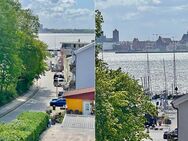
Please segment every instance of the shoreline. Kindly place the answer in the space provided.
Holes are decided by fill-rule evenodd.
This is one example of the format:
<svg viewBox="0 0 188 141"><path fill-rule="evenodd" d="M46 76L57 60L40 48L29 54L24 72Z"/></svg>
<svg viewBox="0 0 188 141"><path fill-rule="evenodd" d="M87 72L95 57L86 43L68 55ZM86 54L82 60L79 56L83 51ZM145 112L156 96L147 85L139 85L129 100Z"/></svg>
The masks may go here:
<svg viewBox="0 0 188 141"><path fill-rule="evenodd" d="M174 53L174 51L164 51L166 52L162 51L147 51L149 52L143 51L132 52L134 51L130 52L122 51L103 51L103 53L109 53L122 54L132 54L136 53L134 54L139 53ZM175 53L188 53L188 51L175 51Z"/></svg>

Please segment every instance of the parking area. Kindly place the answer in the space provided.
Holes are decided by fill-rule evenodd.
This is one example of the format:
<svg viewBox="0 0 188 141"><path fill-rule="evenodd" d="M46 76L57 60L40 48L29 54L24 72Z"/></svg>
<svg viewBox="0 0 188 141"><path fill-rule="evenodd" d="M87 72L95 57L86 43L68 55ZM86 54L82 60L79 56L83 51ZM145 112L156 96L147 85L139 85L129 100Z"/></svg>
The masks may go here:
<svg viewBox="0 0 188 141"><path fill-rule="evenodd" d="M165 139L163 139L163 135L165 131L171 131L175 129L176 127L177 129L177 113L174 109L173 111L166 111L166 113L171 120L172 122L172 124L168 125L157 126L156 128L161 129L163 130L151 130L150 128L149 133L150 137L154 140L152 141L168 141ZM146 139L143 141L151 141L150 139Z"/></svg>
<svg viewBox="0 0 188 141"><path fill-rule="evenodd" d="M91 116L75 115L65 115L65 116L64 120L62 124L58 124L54 125L42 134L41 139L41 141L95 141L95 116Z"/></svg>

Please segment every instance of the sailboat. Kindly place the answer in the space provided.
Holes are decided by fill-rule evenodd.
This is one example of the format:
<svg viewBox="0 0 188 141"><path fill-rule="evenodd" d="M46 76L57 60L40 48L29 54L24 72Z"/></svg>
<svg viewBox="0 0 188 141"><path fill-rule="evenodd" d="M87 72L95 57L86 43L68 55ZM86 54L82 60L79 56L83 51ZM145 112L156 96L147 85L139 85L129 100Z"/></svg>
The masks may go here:
<svg viewBox="0 0 188 141"><path fill-rule="evenodd" d="M152 93L151 84L150 69L149 55L148 50L148 46L147 48L147 73L145 77L144 78L144 79L141 78L142 83L144 90L145 94L149 96L151 99L153 94Z"/></svg>
<svg viewBox="0 0 188 141"><path fill-rule="evenodd" d="M163 103L162 106L164 107L162 107L165 111L167 109L168 103L168 91L167 86L168 88L167 83L166 70L165 61L163 57L163 63L164 77L164 90L161 97L161 102Z"/></svg>

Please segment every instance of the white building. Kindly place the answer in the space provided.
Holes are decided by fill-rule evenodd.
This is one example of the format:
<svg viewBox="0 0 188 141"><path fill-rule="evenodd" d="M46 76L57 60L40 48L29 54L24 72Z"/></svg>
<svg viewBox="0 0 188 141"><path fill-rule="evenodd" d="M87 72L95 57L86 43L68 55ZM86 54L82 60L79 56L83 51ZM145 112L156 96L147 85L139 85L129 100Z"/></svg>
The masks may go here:
<svg viewBox="0 0 188 141"><path fill-rule="evenodd" d="M79 49L74 52L75 54L76 71L75 75L76 85L76 89L85 88L95 87L95 44L93 43L91 43Z"/></svg>
<svg viewBox="0 0 188 141"><path fill-rule="evenodd" d="M104 51L113 50L113 47L115 43L113 42L103 42L103 49Z"/></svg>
<svg viewBox="0 0 188 141"><path fill-rule="evenodd" d="M187 141L188 139L188 133L187 135L188 131L188 94L185 95L180 97L172 102L172 106L176 109L177 109L177 118L178 122L177 120L178 132L178 140L181 141Z"/></svg>

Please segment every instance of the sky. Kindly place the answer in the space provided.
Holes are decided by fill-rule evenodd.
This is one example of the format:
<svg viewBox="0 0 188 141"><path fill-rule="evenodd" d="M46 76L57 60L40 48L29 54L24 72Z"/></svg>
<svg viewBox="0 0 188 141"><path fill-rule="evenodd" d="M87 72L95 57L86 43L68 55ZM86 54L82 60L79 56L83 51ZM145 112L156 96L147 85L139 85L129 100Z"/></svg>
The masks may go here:
<svg viewBox="0 0 188 141"><path fill-rule="evenodd" d="M183 34L188 32L188 0L96 0L96 9L98 9L102 12L104 20L103 28L104 34L108 37L112 37L112 32L115 28L119 30L120 36L120 40L126 40L132 41L134 37L140 40L156 40L160 34L163 37L170 37L170 38L174 37L175 40L180 40Z"/></svg>
<svg viewBox="0 0 188 141"><path fill-rule="evenodd" d="M39 16L40 23L44 25L43 26L47 28L66 29L76 29L74 28L81 29L94 29L95 22L94 21L94 1L92 0L20 0L21 3L24 9L28 8L32 10L34 14Z"/></svg>

